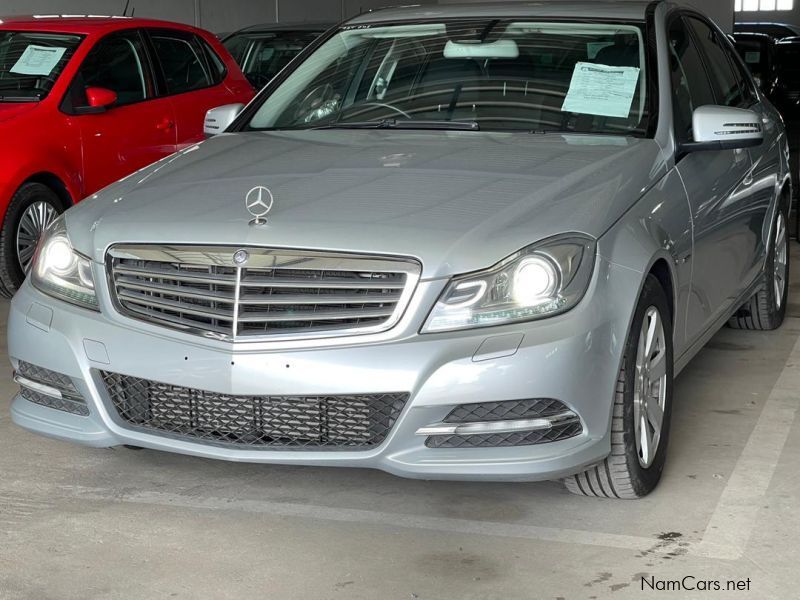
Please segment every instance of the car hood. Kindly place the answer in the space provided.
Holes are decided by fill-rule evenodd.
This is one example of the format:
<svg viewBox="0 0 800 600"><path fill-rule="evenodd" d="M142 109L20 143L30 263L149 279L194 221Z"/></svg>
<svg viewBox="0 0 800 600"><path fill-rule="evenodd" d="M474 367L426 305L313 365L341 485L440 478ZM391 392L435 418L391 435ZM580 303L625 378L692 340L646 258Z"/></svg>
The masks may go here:
<svg viewBox="0 0 800 600"><path fill-rule="evenodd" d="M4 102L0 101L0 123L4 123L29 112L37 107L38 103L34 102L16 103Z"/></svg>
<svg viewBox="0 0 800 600"><path fill-rule="evenodd" d="M424 266L423 277L434 278L487 267L533 242L561 233L580 232L598 238L667 171L659 147L653 140L589 135L351 130L225 134L184 150L113 185L68 212L68 228L75 247L102 263L108 247L116 243L157 243L281 247L418 257ZM274 202L265 226L253 226L244 198L258 185L270 189Z"/></svg>

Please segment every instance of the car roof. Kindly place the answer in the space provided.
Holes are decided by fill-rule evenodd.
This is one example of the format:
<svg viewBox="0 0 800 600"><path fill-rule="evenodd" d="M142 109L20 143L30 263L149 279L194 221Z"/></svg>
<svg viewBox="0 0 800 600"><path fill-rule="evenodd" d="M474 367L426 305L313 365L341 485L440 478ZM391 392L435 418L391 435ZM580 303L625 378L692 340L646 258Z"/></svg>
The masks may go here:
<svg viewBox="0 0 800 600"><path fill-rule="evenodd" d="M26 30L47 31L78 34L87 34L139 27L152 27L191 30L196 29L188 25L155 19L136 18L108 15L62 15L45 14L41 15L33 15L0 17L0 29L12 29L17 28Z"/></svg>
<svg viewBox="0 0 800 600"><path fill-rule="evenodd" d="M558 17L571 18L635 20L640 21L645 20L648 8L654 3L650 0L613 1L607 0L574 2L513 2L408 6L394 7L379 9L358 16L348 21L348 25L367 24L388 21L413 21L420 20L476 17L477 18L493 17L497 18Z"/></svg>
<svg viewBox="0 0 800 600"><path fill-rule="evenodd" d="M325 32L336 24L335 23L313 22L302 22L298 23L266 23L249 26L228 35L233 35L241 33L302 32Z"/></svg>

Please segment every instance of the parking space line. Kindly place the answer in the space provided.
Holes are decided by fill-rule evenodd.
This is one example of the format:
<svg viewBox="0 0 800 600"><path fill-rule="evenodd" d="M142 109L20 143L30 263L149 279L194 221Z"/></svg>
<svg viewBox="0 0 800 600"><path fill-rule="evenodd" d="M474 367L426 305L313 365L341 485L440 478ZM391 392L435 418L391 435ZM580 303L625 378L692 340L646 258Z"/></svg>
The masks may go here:
<svg viewBox="0 0 800 600"><path fill-rule="evenodd" d="M719 500L700 542L689 549L693 555L732 560L741 558L755 527L758 514L782 453L795 419L800 391L800 340L794 347L771 393Z"/></svg>
<svg viewBox="0 0 800 600"><path fill-rule="evenodd" d="M250 513L348 523L464 534L526 539L660 553L672 551L656 538L615 534L507 523L382 512L378 511L256 500L219 498L199 498L164 492L148 491L120 493L112 490L67 486L61 489L63 495L74 497L81 500L110 501L201 510L229 510Z"/></svg>

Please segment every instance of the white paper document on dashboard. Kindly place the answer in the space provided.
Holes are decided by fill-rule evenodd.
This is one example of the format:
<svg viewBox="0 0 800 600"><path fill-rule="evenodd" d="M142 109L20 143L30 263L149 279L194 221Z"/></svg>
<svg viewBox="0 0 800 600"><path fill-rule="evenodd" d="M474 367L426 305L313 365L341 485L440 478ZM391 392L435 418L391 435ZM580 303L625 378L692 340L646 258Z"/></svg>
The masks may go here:
<svg viewBox="0 0 800 600"><path fill-rule="evenodd" d="M578 62L575 67L568 92L561 111L612 117L628 118L639 79L640 68L635 67L619 67L583 62Z"/></svg>
<svg viewBox="0 0 800 600"><path fill-rule="evenodd" d="M24 75L39 76L49 76L66 52L66 48L50 47L34 45L28 45L18 60L10 70L11 73Z"/></svg>

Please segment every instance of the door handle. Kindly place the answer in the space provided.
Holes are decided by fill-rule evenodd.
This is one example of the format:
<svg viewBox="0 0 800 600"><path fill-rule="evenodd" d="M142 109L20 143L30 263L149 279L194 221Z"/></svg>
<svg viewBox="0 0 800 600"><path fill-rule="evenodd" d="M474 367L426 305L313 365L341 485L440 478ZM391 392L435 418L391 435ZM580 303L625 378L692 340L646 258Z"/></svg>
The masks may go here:
<svg viewBox="0 0 800 600"><path fill-rule="evenodd" d="M166 118L159 122L156 126L157 129L163 131L168 131L174 128L175 124L171 119Z"/></svg>

